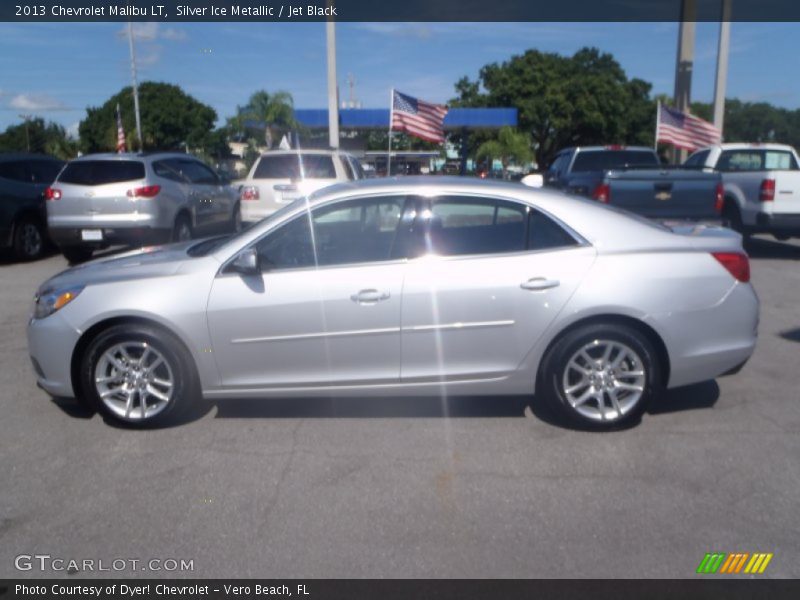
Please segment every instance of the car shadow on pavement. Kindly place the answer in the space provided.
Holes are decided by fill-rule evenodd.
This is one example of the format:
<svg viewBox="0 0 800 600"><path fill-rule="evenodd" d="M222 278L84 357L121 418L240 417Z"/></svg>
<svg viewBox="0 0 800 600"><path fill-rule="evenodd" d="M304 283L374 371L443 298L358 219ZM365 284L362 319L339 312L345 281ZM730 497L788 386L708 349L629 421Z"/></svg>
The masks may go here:
<svg viewBox="0 0 800 600"><path fill-rule="evenodd" d="M751 259L773 259L800 260L800 246L794 244L753 237L748 240L744 246L748 254Z"/></svg>
<svg viewBox="0 0 800 600"><path fill-rule="evenodd" d="M383 418L462 418L523 417L530 398L523 396L501 396L485 397L467 396L427 397L365 397L226 399L216 402L217 409L216 418L352 418L356 419Z"/></svg>
<svg viewBox="0 0 800 600"><path fill-rule="evenodd" d="M652 402L647 412L651 415L664 414L691 410L706 409L712 408L718 400L720 395L720 389L718 384L714 379L696 384L667 390Z"/></svg>
<svg viewBox="0 0 800 600"><path fill-rule="evenodd" d="M800 343L800 327L796 327L798 328L791 329L780 333L779 336L784 339L790 341Z"/></svg>

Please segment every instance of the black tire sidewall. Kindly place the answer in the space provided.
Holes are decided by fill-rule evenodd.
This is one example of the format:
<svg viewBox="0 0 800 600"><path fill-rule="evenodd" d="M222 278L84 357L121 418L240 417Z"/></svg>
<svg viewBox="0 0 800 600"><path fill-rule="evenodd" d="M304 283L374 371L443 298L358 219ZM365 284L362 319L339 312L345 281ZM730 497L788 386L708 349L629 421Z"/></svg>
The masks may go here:
<svg viewBox="0 0 800 600"><path fill-rule="evenodd" d="M153 327L133 324L122 324L110 328L98 334L87 347L81 360L80 371L80 381L82 394L87 402L106 418L122 426L134 428L154 428L171 424L185 409L189 404L195 387L191 369L183 355L185 351L173 336ZM127 341L145 341L161 352L168 363L175 379L172 400L160 413L143 421L127 421L119 417L106 407L97 394L94 384L94 373L98 360L107 349L114 345Z"/></svg>
<svg viewBox="0 0 800 600"><path fill-rule="evenodd" d="M43 227L36 219L28 217L24 217L17 222L14 228L14 234L13 245L15 256L19 259L25 261L35 260L43 255L45 248L45 236ZM29 254L25 252L24 245L23 233L26 227L31 225L34 226L38 233L40 239L39 250L33 254Z"/></svg>
<svg viewBox="0 0 800 600"><path fill-rule="evenodd" d="M618 429L638 422L659 390L660 368L658 357L653 346L643 334L631 327L620 324L601 324L585 325L568 333L551 348L543 363L538 391L543 394L555 411L574 425L593 430ZM646 374L645 389L637 405L621 418L613 421L597 421L582 415L573 408L565 396L560 384L568 362L576 350L596 339L610 340L623 343L635 351L643 362Z"/></svg>
<svg viewBox="0 0 800 600"><path fill-rule="evenodd" d="M76 264L87 261L91 258L93 251L91 247L79 246L69 246L61 248L61 251L66 260L71 264Z"/></svg>
<svg viewBox="0 0 800 600"><path fill-rule="evenodd" d="M185 214L181 214L176 220L174 226L172 236L172 242L189 241L187 240L181 240L179 236L179 232L182 225L185 225L189 232L189 240L193 239L193 231L190 220Z"/></svg>

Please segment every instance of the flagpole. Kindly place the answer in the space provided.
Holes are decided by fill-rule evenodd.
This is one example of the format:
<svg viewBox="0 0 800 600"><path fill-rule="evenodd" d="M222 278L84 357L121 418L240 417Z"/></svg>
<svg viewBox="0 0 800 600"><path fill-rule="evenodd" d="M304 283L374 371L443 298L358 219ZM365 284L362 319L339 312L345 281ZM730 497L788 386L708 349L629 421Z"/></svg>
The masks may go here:
<svg viewBox="0 0 800 600"><path fill-rule="evenodd" d="M658 134L660 115L660 108L661 104L659 99L657 103L656 124L654 140L654 150L658 151L657 150L658 140Z"/></svg>
<svg viewBox="0 0 800 600"><path fill-rule="evenodd" d="M388 143L387 166L387 172L386 176L389 177L391 174L391 162L392 140L393 107L394 103L394 88L390 88L390 114L388 136Z"/></svg>

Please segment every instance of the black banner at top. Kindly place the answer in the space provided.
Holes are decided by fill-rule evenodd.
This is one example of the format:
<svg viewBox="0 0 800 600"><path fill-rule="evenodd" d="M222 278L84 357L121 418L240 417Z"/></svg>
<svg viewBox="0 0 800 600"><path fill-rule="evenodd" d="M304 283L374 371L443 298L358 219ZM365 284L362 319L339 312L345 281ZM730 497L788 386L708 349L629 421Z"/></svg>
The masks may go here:
<svg viewBox="0 0 800 600"><path fill-rule="evenodd" d="M332 18L338 21L377 22L386 21L433 22L438 21L605 22L677 21L681 20L720 21L723 0L384 0L55 0L3 0L0 4L0 21L36 22L40 21L172 21L282 22L321 21ZM800 0L731 0L731 21L800 21ZM688 7L687 13L682 15L682 7Z"/></svg>

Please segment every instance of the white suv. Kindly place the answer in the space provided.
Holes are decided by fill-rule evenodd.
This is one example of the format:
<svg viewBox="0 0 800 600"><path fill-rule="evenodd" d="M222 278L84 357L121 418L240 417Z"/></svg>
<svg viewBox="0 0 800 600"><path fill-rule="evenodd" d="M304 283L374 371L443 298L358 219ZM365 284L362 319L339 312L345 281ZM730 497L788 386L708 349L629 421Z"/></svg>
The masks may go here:
<svg viewBox="0 0 800 600"><path fill-rule="evenodd" d="M283 206L302 196L335 183L366 178L365 172L356 158L343 152L328 150L283 150L267 152L261 155L254 164L247 178L243 181L240 190L241 219L243 223L251 223L265 218Z"/></svg>

